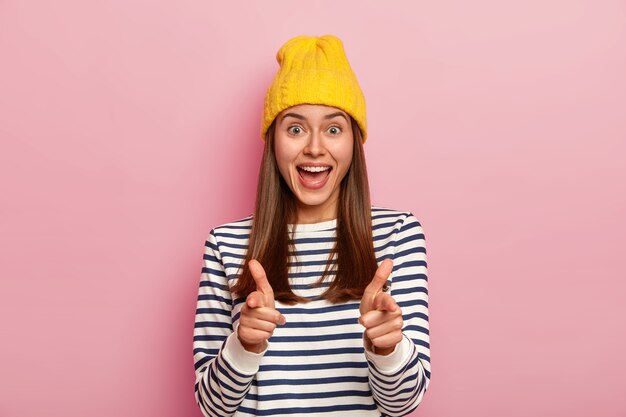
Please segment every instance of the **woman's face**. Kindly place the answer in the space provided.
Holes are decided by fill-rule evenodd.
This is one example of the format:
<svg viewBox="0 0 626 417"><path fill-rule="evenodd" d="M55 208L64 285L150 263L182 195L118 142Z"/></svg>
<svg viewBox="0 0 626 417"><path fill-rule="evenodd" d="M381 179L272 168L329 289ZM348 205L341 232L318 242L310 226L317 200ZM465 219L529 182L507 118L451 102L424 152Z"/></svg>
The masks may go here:
<svg viewBox="0 0 626 417"><path fill-rule="evenodd" d="M336 212L341 182L350 167L353 154L353 133L349 115L344 111L334 107L323 105L301 104L284 110L276 117L275 134L275 155L280 172L296 198L299 223L312 223L336 218Z"/></svg>

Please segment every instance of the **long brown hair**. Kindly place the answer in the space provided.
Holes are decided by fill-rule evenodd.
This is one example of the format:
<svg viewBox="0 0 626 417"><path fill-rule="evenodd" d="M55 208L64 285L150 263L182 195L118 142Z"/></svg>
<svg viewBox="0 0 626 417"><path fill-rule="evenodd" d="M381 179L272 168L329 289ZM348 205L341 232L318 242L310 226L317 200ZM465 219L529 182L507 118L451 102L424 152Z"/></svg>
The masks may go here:
<svg viewBox="0 0 626 417"><path fill-rule="evenodd" d="M247 251L241 273L238 280L231 290L244 299L250 293L256 290L256 286L248 267L248 262L252 259L259 260L274 291L275 299L288 304L309 301L293 293L288 280L288 264L289 254L294 252L294 246L288 232L288 224L296 221L296 198L281 175L275 158L274 147L275 120L267 131L257 190L255 210ZM337 211L336 242L329 256L320 284L331 270L333 258L336 254L336 276L321 297L335 303L361 298L364 290L373 277L377 267L373 244L371 220L371 208L368 179L361 132L356 122L351 117L351 122L354 139L353 155L351 165L341 183Z"/></svg>

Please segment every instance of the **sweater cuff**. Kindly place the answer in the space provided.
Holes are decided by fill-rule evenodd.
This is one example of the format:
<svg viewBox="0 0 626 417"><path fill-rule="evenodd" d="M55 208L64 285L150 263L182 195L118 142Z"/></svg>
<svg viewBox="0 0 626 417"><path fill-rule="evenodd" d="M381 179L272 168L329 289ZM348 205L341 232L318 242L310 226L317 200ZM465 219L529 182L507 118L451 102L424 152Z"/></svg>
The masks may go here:
<svg viewBox="0 0 626 417"><path fill-rule="evenodd" d="M393 374L402 368L408 362L411 350L410 347L411 342L404 334L401 342L397 344L392 352L388 355L381 355L371 352L366 346L365 353L367 359L374 363L377 370L388 374Z"/></svg>
<svg viewBox="0 0 626 417"><path fill-rule="evenodd" d="M225 360L238 371L245 374L256 374L259 369L261 360L268 348L268 344L262 352L258 353L250 352L245 349L238 338L236 332L232 332L227 338L222 350L222 354Z"/></svg>

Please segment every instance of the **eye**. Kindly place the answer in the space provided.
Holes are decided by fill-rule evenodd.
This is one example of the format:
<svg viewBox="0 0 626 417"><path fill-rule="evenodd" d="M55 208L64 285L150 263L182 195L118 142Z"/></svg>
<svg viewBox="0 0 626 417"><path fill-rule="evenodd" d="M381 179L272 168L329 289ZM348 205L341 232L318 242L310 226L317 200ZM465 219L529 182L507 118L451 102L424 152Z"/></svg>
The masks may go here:
<svg viewBox="0 0 626 417"><path fill-rule="evenodd" d="M331 126L329 129L333 135L337 135L341 132L341 128L337 126Z"/></svg>
<svg viewBox="0 0 626 417"><path fill-rule="evenodd" d="M287 128L288 133L297 134L301 133L302 129L300 126L296 125L293 125Z"/></svg>

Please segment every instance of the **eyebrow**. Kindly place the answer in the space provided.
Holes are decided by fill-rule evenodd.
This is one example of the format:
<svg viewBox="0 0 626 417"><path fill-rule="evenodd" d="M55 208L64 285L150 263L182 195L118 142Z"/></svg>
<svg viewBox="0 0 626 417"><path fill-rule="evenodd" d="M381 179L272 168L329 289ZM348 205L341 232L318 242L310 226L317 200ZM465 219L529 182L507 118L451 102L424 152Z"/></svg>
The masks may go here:
<svg viewBox="0 0 626 417"><path fill-rule="evenodd" d="M281 119L281 121L285 119L285 118L289 116L303 120L306 120L306 118L300 114L291 112L290 113L286 113ZM330 119L337 116L341 116L342 117L348 121L347 117L341 112L335 112L324 116L324 119Z"/></svg>

